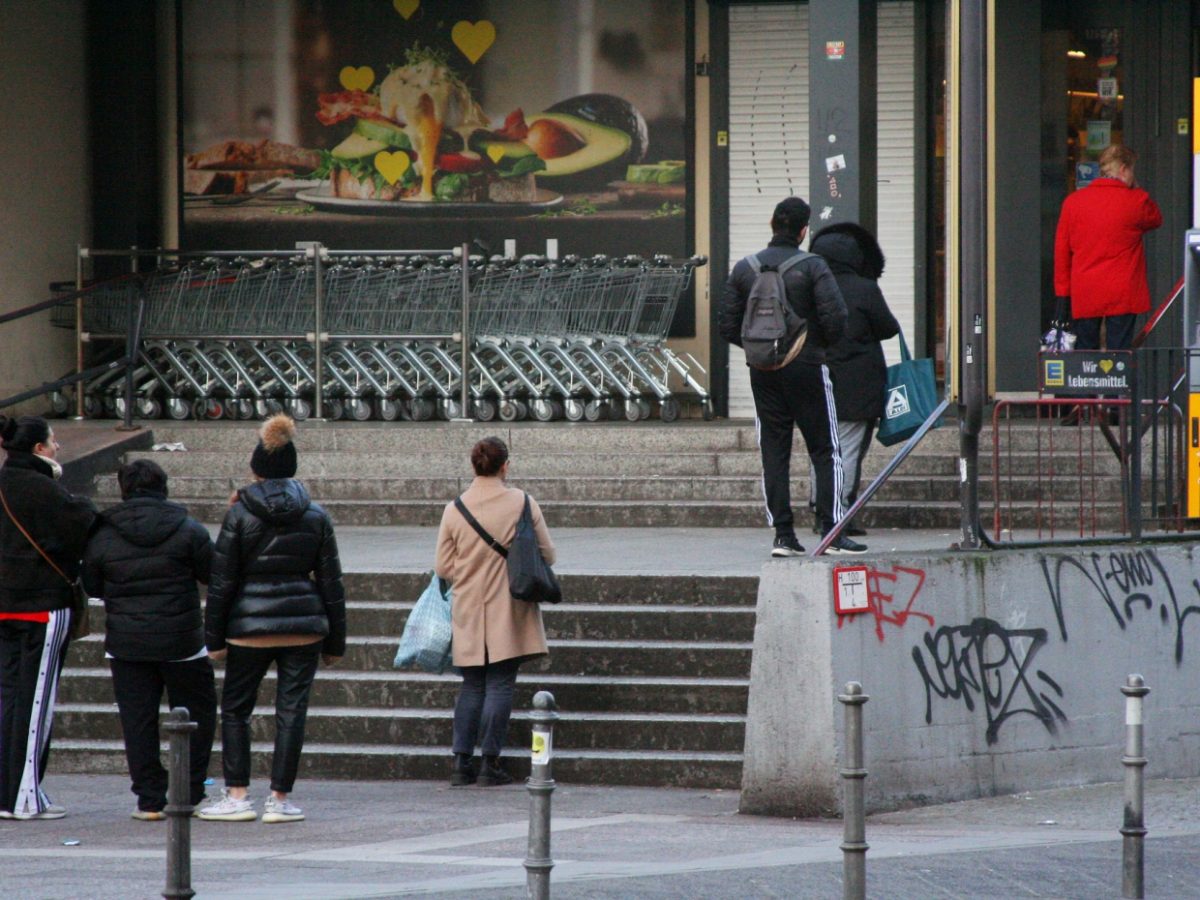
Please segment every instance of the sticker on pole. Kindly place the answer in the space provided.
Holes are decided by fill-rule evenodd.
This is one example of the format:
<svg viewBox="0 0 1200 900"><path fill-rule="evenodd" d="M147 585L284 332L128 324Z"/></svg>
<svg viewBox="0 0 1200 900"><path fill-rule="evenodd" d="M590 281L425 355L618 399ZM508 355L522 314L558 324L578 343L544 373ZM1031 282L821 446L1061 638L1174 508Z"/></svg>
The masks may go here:
<svg viewBox="0 0 1200 900"><path fill-rule="evenodd" d="M532 734L531 757L531 764L536 765L544 765L549 763L552 755L552 738L549 732L534 731Z"/></svg>
<svg viewBox="0 0 1200 900"><path fill-rule="evenodd" d="M849 615L868 611L870 607L867 582L868 568L864 566L854 566L850 567L835 567L833 571L833 579L835 612L839 615Z"/></svg>

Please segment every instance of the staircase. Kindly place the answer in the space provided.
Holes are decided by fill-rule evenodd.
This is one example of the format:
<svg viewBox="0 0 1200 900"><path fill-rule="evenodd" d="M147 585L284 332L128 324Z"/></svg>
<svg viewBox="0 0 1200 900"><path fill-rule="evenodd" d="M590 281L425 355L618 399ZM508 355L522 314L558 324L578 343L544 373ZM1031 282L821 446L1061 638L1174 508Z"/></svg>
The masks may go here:
<svg viewBox="0 0 1200 900"><path fill-rule="evenodd" d="M739 787L757 586L756 577L669 576L632 572L627 575L562 575L565 603L544 609L550 660L525 666L518 684L508 755L514 775L528 769L530 699L538 688L553 691L562 714L555 742L555 776L572 782L735 788ZM764 527L755 429L743 423L454 425L442 423L303 423L299 429L300 476L339 526L438 525L444 504L470 483L468 448L481 437L498 433L512 448L512 481L537 497L551 527ZM348 653L338 667L319 672L310 709L302 773L327 778L444 778L448 770L452 712L458 678L393 670L391 663L405 618L427 582L428 574L380 571L348 574ZM246 482L257 422L158 423L154 427L155 442L184 444L187 452L129 452L152 458L169 471L172 496L209 524L221 521L230 491ZM55 768L81 772L124 772L120 729L99 633L74 645L61 683L55 727ZM957 431L949 427L931 435L863 511L865 527L958 527ZM273 673L264 685L253 727L255 772L265 773L273 736ZM1036 450L1021 432L1008 466L1035 471ZM1025 516L1037 507L1037 482L1021 478L1013 507ZM808 493L802 443L798 438L793 488L798 514ZM100 505L117 502L114 476L102 474L95 483ZM864 477L872 478L893 453L874 447ZM990 454L980 464L990 472ZM990 480L980 488L990 498Z"/></svg>

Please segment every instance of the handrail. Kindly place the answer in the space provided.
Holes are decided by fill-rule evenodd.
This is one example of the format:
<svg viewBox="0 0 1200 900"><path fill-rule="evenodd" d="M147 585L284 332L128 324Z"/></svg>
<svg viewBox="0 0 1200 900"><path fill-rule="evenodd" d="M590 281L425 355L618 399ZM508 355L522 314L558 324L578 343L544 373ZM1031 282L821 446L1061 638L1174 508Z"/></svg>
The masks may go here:
<svg viewBox="0 0 1200 900"><path fill-rule="evenodd" d="M1147 340L1149 335L1169 310L1175 301L1183 293L1184 277L1181 276L1172 290L1151 315L1141 330L1132 341L1132 349L1137 349Z"/></svg>
<svg viewBox="0 0 1200 900"><path fill-rule="evenodd" d="M820 556L837 538L845 527L907 457L942 416L951 403L947 397L936 408L861 494L852 506L824 537L812 553L813 557Z"/></svg>

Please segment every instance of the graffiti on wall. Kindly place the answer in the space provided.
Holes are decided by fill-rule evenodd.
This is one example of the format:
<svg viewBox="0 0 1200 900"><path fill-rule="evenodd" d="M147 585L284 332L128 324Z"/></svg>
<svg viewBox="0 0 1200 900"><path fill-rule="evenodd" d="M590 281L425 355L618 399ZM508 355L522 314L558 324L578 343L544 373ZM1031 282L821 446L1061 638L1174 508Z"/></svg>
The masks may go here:
<svg viewBox="0 0 1200 900"><path fill-rule="evenodd" d="M892 565L890 571L868 566L867 581L869 610L862 615L871 615L874 621L876 636L881 643L885 640L884 624L890 624L901 630L910 618L916 618L926 621L928 628L935 625L934 617L915 608L918 596L926 580L925 570L897 565ZM853 621L857 615L839 616L838 629L842 628L847 619Z"/></svg>

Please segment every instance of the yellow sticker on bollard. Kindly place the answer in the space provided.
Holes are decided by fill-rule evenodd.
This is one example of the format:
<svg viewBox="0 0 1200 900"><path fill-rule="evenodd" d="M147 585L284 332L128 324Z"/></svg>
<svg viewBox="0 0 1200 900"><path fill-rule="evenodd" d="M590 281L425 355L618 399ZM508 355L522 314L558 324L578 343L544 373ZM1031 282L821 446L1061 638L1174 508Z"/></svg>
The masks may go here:
<svg viewBox="0 0 1200 900"><path fill-rule="evenodd" d="M550 762L552 751L552 740L549 733L534 731L532 735L531 756L531 763L534 765L544 765Z"/></svg>

